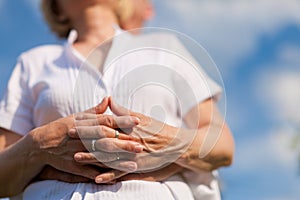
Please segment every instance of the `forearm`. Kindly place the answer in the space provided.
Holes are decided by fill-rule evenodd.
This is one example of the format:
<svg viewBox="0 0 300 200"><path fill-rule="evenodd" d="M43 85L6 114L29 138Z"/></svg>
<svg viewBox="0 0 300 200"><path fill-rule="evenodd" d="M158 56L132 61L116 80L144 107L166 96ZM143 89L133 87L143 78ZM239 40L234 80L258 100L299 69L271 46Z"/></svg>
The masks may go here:
<svg viewBox="0 0 300 200"><path fill-rule="evenodd" d="M228 166L232 163L234 147L234 142L231 133L226 124L212 124L203 126L197 130L197 133L193 141L186 151L184 152L176 162L179 165L192 171L199 172L203 170L210 171L224 166Z"/></svg>
<svg viewBox="0 0 300 200"><path fill-rule="evenodd" d="M30 133L18 141L7 148L1 150L0 155L0 186L1 184L0 191L0 197L4 197L16 195L21 192L29 183L41 170L44 166L42 162L37 159L38 155L37 155L33 139L32 138Z"/></svg>

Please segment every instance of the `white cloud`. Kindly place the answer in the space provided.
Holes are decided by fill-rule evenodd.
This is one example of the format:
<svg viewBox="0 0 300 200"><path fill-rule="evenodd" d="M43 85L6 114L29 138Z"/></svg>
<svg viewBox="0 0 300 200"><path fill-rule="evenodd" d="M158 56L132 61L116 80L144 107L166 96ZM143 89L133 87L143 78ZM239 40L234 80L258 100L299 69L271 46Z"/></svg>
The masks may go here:
<svg viewBox="0 0 300 200"><path fill-rule="evenodd" d="M292 66L299 69L300 67L300 50L299 46L295 46L287 45L282 47L280 52L278 54L279 59L284 63L290 67ZM286 67L288 66L284 66L282 67Z"/></svg>
<svg viewBox="0 0 300 200"><path fill-rule="evenodd" d="M271 67L269 66L263 66L260 68L267 68L267 70L262 70L260 75L257 78L254 85L255 90L254 92L258 100L263 103L273 119L277 121L278 125L284 128L290 127L294 129L294 134L298 134L300 136L299 132L300 130L300 92L299 88L300 84L300 46L289 46L287 45L282 47L280 52L278 53L277 58L274 62L270 63Z"/></svg>
<svg viewBox="0 0 300 200"><path fill-rule="evenodd" d="M300 92L299 88L300 84L300 47L294 46L283 46L277 56L278 59L279 60L269 64L273 67L268 67L262 66L262 68L267 68L267 70L262 70L262 73L257 77L256 84L254 87L256 90L257 99L264 103L271 112L274 119L296 126L300 127L300 108L299 104L300 100Z"/></svg>
<svg viewBox="0 0 300 200"><path fill-rule="evenodd" d="M274 104L274 109L276 108L278 116L280 118L300 124L300 108L299 104L300 100L300 92L299 88L300 84L300 74L292 71L288 72L284 71L269 77L269 86L270 96L273 100Z"/></svg>
<svg viewBox="0 0 300 200"><path fill-rule="evenodd" d="M290 138L286 131L282 132L274 128L268 133L262 133L259 135L245 137L237 142L235 157L233 166L228 170L230 171L227 176L230 176L230 180L235 180L228 186L231 191L229 199L276 199L282 197L282 199L298 199L299 195L299 190L300 184L298 174L298 155L294 150L290 148ZM244 191L243 193L235 192L241 189L240 185L245 185ZM274 189L279 190L274 193ZM245 195L250 195L245 198ZM244 192L249 192L248 194Z"/></svg>
<svg viewBox="0 0 300 200"><path fill-rule="evenodd" d="M162 17L153 22L154 26L156 24L163 26L167 26L171 24L176 24L179 30L189 34L205 45L213 55L217 62L223 66L230 66L237 60L253 51L257 42L258 37L261 33L265 33L271 35L279 29L288 23L300 24L300 1L296 0L226 0L188 0L184 1L180 0L173 0L164 2L156 1L157 7L163 6L165 12L174 12L174 17L173 22L168 19L162 19L165 14L161 14Z"/></svg>
<svg viewBox="0 0 300 200"><path fill-rule="evenodd" d="M292 144L299 139L300 115L300 92L299 88L300 82L300 46L285 45L281 47L277 55L266 65L260 66L260 70L254 78L252 87L253 91L248 91L254 94L257 100L262 103L262 108L271 121L275 122L268 127L267 134L263 132L250 138L245 138L237 144L236 157L236 164L233 169L238 174L237 176L253 172L257 172L257 176L261 178L261 185L265 185L272 184L267 179L274 180L275 179L280 180L275 184L285 191L282 195L283 199L298 199L299 193L298 189L300 185L298 174L299 168L299 160L300 146ZM272 196L270 199L274 199Z"/></svg>
<svg viewBox="0 0 300 200"><path fill-rule="evenodd" d="M239 175L239 172L244 173L248 171L262 171L268 169L278 169L275 171L285 171L292 175L297 175L297 153L290 147L291 145L290 134L286 132L286 128L283 132L276 130L277 133L270 131L270 133L264 134L258 137L248 137L238 143L236 154L235 164L234 168Z"/></svg>
<svg viewBox="0 0 300 200"><path fill-rule="evenodd" d="M260 74L256 77L255 83L253 86L257 100L261 102L272 120L275 120L275 127L270 127L271 138L264 140L272 142L273 150L271 148L269 152L275 151L267 156L268 161L272 157L281 161L281 166L290 167L290 170L286 169L286 171L292 171L291 168L295 172L299 166L299 162L300 144L299 145L300 129L300 92L299 88L300 84L300 47L294 46L283 46L273 62L269 63L270 66L261 66L262 69ZM274 160L270 163L275 164Z"/></svg>

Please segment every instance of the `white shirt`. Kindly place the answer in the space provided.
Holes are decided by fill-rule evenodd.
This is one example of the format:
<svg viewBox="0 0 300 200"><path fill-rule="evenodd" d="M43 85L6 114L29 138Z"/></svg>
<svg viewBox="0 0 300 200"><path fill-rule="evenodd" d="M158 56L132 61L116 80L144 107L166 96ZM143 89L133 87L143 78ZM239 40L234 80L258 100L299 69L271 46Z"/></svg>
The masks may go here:
<svg viewBox="0 0 300 200"><path fill-rule="evenodd" d="M10 79L6 94L0 104L0 126L23 135L32 129L64 116L90 108L100 102L103 97L111 95L120 104L135 111L145 114L171 125L178 127L183 127L182 118L191 108L204 100L220 93L220 87L211 80L197 64L176 37L168 34L160 33L143 36L133 36L127 33L123 33L114 38L112 45L105 62L102 74L92 66L71 46L76 37L72 32L68 41L64 46L58 45L41 46L26 52L21 55ZM106 199L193 199L193 194L196 199L220 199L217 182L212 173L205 172L201 175L203 179L196 180L198 175L194 174L194 178L192 182L184 180L184 174L175 175L165 182L125 181L112 185L78 184L71 184L54 181L45 181L32 184L24 191L24 199Z"/></svg>

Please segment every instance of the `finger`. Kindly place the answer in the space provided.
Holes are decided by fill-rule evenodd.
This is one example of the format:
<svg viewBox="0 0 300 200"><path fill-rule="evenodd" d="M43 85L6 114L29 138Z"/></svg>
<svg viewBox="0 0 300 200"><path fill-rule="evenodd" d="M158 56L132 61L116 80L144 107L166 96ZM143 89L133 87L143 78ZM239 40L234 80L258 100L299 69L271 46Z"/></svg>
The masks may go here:
<svg viewBox="0 0 300 200"><path fill-rule="evenodd" d="M95 182L99 184L102 183L108 183L114 181L114 180L119 178L127 174L127 172L125 172L117 170L113 170L99 175L95 178Z"/></svg>
<svg viewBox="0 0 300 200"><path fill-rule="evenodd" d="M108 107L109 103L109 99L110 98L106 97L102 100L102 102L96 106L85 111L85 113L89 113L100 114L104 113Z"/></svg>
<svg viewBox="0 0 300 200"><path fill-rule="evenodd" d="M127 116L125 115L129 116L133 114L133 112L127 109L126 108L119 105L111 98L113 97L109 97L109 106L112 112L117 115L120 116Z"/></svg>
<svg viewBox="0 0 300 200"><path fill-rule="evenodd" d="M144 148L145 147L140 144L136 142L132 141L125 140L121 140L116 138L105 138L95 141L95 149L100 151L111 152L124 152L141 153L143 150ZM94 150L93 149L92 147L93 143L91 140L83 140L82 142L84 143L86 148L90 151Z"/></svg>
<svg viewBox="0 0 300 200"><path fill-rule="evenodd" d="M106 163L102 163L104 164L108 167L112 169L121 171L126 172L133 172L137 170L138 168L138 166L136 162L132 161L125 161L121 160L117 160L112 162Z"/></svg>
<svg viewBox="0 0 300 200"><path fill-rule="evenodd" d="M110 128L105 126L82 126L80 127L79 127L72 129L69 130L68 135L72 138L91 139L113 138L117 137L116 136L116 130ZM132 136L127 135L122 133L119 133L118 138L122 140L136 140L134 141L138 140Z"/></svg>
<svg viewBox="0 0 300 200"><path fill-rule="evenodd" d="M125 153L111 153L99 151L91 153L83 152L79 152L74 155L74 157L75 161L86 164L90 164L99 162L104 163L112 162L118 160L134 161L135 159L135 154Z"/></svg>
<svg viewBox="0 0 300 200"><path fill-rule="evenodd" d="M97 115L89 113L81 113L75 116L75 126L91 126L104 125L113 128L131 128L139 124L140 121L139 118L132 116L120 116L120 117L109 115Z"/></svg>
<svg viewBox="0 0 300 200"><path fill-rule="evenodd" d="M148 121L151 120L147 118L147 117L140 113L137 113L125 108L125 107L119 105L111 98L113 97L109 97L109 106L111 110L115 115L120 116L133 116L137 118L139 122L138 124L141 124L141 119L143 120L147 119Z"/></svg>

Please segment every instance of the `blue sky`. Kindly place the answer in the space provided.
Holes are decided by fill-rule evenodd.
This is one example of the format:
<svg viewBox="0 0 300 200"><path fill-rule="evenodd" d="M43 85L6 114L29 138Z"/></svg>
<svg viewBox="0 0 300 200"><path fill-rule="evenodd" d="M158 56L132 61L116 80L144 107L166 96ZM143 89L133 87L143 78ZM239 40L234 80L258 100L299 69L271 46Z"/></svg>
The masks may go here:
<svg viewBox="0 0 300 200"><path fill-rule="evenodd" d="M156 11L156 17L149 22L148 26L156 26L173 29L189 35L205 47L218 66L225 83L227 107L226 119L232 130L236 140L236 152L235 161L232 167L221 170L222 182L224 190L223 195L225 199L233 200L248 199L266 200L271 199L299 199L299 193L300 180L297 157L298 157L299 147L292 149L292 142L300 130L300 89L300 2L296 0L202 0L154 0ZM17 57L22 52L37 45L58 42L44 24L38 9L38 0L19 1L13 0L1 0L0 5L0 93L3 93Z"/></svg>

